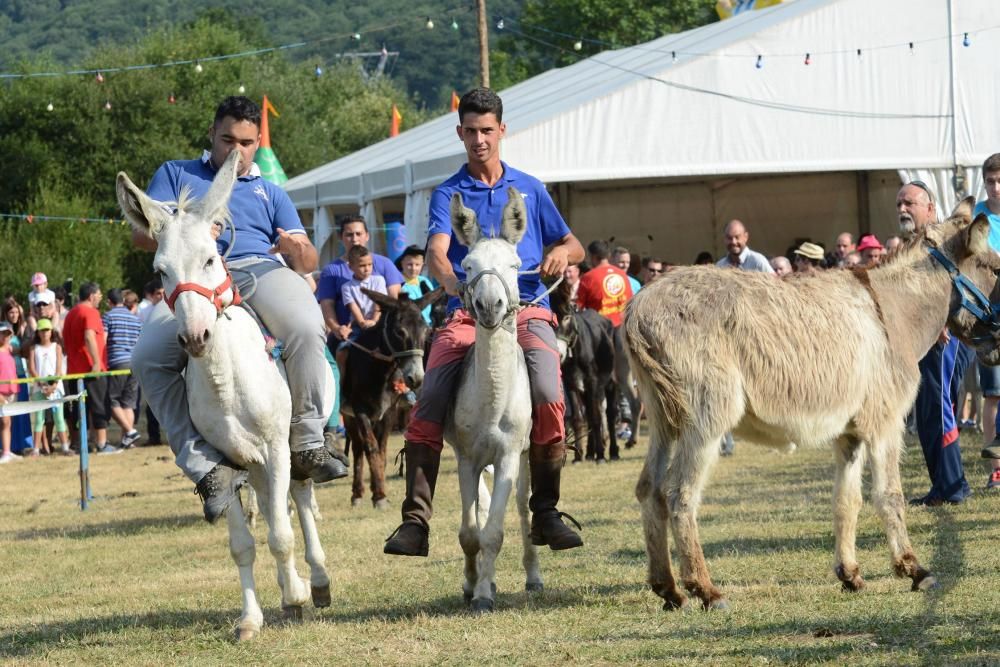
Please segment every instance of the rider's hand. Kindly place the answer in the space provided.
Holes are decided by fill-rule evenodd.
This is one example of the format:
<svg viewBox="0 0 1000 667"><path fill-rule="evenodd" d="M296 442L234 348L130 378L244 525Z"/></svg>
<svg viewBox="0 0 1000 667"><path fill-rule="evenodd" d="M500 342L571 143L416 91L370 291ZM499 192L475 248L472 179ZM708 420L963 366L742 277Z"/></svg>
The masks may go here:
<svg viewBox="0 0 1000 667"><path fill-rule="evenodd" d="M569 250L566 246L560 245L554 247L545 257L540 267L540 273L542 278L547 278L561 276L569 264L568 259Z"/></svg>
<svg viewBox="0 0 1000 667"><path fill-rule="evenodd" d="M947 344L950 340L951 336L948 328L944 328L939 335L938 342L942 344Z"/></svg>
<svg viewBox="0 0 1000 667"><path fill-rule="evenodd" d="M338 328L340 333L339 338L342 340L347 340L351 333L351 327L347 325L343 325Z"/></svg>
<svg viewBox="0 0 1000 667"><path fill-rule="evenodd" d="M310 244L307 234L290 234L281 228L277 228L278 237L275 243L268 252L271 254L278 254L295 255L301 248Z"/></svg>

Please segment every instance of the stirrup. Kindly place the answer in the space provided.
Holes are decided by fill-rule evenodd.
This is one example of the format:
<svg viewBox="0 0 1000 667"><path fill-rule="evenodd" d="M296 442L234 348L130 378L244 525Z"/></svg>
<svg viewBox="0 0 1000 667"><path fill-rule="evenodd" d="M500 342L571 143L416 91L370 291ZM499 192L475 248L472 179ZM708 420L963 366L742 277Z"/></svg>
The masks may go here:
<svg viewBox="0 0 1000 667"><path fill-rule="evenodd" d="M573 517L567 513L561 511L557 511L557 518L565 518L569 520L576 528L578 530L582 532L582 527L580 523Z"/></svg>

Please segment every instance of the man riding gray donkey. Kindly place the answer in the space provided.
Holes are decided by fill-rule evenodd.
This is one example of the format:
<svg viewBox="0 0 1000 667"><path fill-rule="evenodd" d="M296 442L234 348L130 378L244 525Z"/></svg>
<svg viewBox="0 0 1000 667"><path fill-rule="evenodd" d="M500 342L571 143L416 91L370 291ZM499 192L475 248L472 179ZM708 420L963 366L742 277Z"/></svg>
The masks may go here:
<svg viewBox="0 0 1000 667"><path fill-rule="evenodd" d="M154 175L147 192L156 201L176 202L186 196L205 197L218 170L233 150L240 152L241 162L229 204L235 237L223 233L218 242L220 253L226 251L237 286L265 327L283 344L282 355L293 401L290 440L292 478L320 483L348 475L345 464L331 456L324 446L323 429L328 415L324 414L329 388L324 352L325 340L322 314L306 282L298 274L316 269L317 253L307 236L292 202L281 188L262 179L253 158L260 144L261 109L247 97L228 97L220 104L209 132L211 147L200 159L165 162ZM187 360L170 307L174 300L172 295L157 305L146 323L133 355L133 370L153 411L166 431L177 464L194 483L203 502L206 521L216 522L236 498L247 477L199 434L190 420L183 372ZM132 239L137 246L154 251L157 242L136 232ZM280 253L287 266L277 259Z"/></svg>
<svg viewBox="0 0 1000 667"><path fill-rule="evenodd" d="M492 90L481 88L470 91L460 101L458 135L466 147L467 162L456 174L436 189L431 199L427 258L430 271L451 297L448 307L451 315L447 325L436 334L432 344L422 390L405 433L406 497L402 506L402 523L387 540L383 551L392 555L427 556L429 524L443 441L443 428L468 351L475 338L475 323L460 301L465 274L462 263L468 249L453 240L450 207L453 194L459 193L465 205L474 212L484 235L499 235L501 215L508 199L508 188L514 187L522 194L527 212L527 228L516 249L522 262L519 284L521 301L532 301L545 293L540 277L560 276L568 264L583 260L583 248L569 229L540 181L503 163L499 155L499 145L506 128L502 120L502 101ZM524 353L531 391L532 417L529 454L532 493L529 504L532 513L531 542L557 550L582 546L582 539L564 523L557 507L565 448L563 397L560 384L559 355L554 329L555 319L545 298L520 310L517 317L517 339Z"/></svg>

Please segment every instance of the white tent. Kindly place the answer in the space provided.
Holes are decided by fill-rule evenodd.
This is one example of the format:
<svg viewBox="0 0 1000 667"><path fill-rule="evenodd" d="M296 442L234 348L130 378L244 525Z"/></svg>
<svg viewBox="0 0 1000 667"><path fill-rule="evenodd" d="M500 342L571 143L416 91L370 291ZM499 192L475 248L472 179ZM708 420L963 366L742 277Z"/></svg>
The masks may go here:
<svg viewBox="0 0 1000 667"><path fill-rule="evenodd" d="M604 52L570 66L546 72L502 92L508 129L502 148L503 159L549 183L565 216L581 240L614 235L636 252L662 254L670 261L690 261L697 249L721 250L721 227L733 216L746 221L752 233L751 245L770 253L781 252L798 236L829 243L839 231L894 233L894 195L901 179L920 177L933 186L945 209L955 201L956 165L958 190L978 193L980 162L1000 147L1000 127L993 109L1000 92L992 63L1000 31L995 0L788 0L783 4L629 48ZM368 209L369 214L403 213L411 241L424 241L428 193L462 164L465 152L455 133L456 117L452 113L294 178L284 185L307 219L320 210Z"/></svg>

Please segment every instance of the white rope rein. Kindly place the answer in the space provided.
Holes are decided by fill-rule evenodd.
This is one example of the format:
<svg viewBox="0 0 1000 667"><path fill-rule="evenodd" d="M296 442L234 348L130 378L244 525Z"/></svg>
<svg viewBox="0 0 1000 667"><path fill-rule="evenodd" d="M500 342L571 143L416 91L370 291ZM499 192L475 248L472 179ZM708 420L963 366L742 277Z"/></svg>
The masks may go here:
<svg viewBox="0 0 1000 667"><path fill-rule="evenodd" d="M543 299L552 293L564 280L564 276L560 275L547 290L525 305L529 306L536 305ZM536 270L523 271L519 271L517 275L531 275L540 273L540 269L534 269Z"/></svg>

